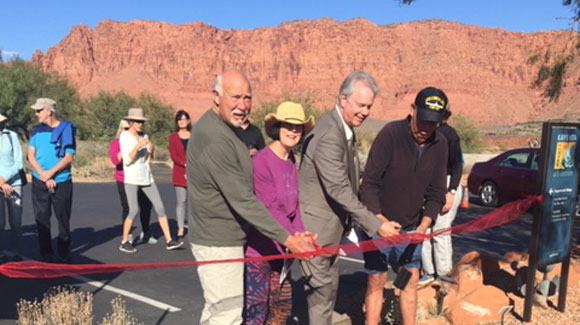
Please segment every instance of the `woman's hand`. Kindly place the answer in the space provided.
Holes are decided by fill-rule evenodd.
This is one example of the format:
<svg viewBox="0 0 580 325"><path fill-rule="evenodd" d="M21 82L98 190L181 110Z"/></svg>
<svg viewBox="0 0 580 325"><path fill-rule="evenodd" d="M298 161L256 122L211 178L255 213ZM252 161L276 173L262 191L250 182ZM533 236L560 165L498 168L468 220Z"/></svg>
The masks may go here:
<svg viewBox="0 0 580 325"><path fill-rule="evenodd" d="M146 147L149 143L149 142L148 138L143 137L139 137L139 140L137 146L140 149Z"/></svg>
<svg viewBox="0 0 580 325"><path fill-rule="evenodd" d="M7 183L3 183L1 187L2 192L7 196L10 196L13 192L13 187Z"/></svg>

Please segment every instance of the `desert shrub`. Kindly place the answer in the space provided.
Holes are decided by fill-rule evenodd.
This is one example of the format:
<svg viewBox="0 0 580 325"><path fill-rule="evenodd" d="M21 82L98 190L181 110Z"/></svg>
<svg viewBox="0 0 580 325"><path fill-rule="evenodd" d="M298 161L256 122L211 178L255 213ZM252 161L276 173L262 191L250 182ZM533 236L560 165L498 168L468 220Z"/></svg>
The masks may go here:
<svg viewBox="0 0 580 325"><path fill-rule="evenodd" d="M112 314L107 314L101 323L101 325L137 325L142 324L133 316L131 312L127 310L125 301L123 301L119 296L111 301L112 308L113 310Z"/></svg>
<svg viewBox="0 0 580 325"><path fill-rule="evenodd" d="M71 287L55 287L49 289L40 302L36 300L33 301L21 300L17 303L18 323L24 325L59 325L63 324L72 325L93 325L93 294L89 292L83 292ZM117 297L111 301L112 309L112 314L107 314L100 324L105 325L138 325L142 324L127 310L125 302L119 297Z"/></svg>
<svg viewBox="0 0 580 325"><path fill-rule="evenodd" d="M41 324L54 325L59 324L82 325L88 325L92 324L93 318L93 297L91 293L78 291L76 289L65 287L57 287L49 289L40 303L36 300L32 302L24 300L20 300L17 304L17 308L19 324L26 325L34 325Z"/></svg>
<svg viewBox="0 0 580 325"><path fill-rule="evenodd" d="M463 153L478 153L482 148L482 138L480 129L466 116L462 114L457 114L452 117L449 124L454 127L458 134L461 142L461 146Z"/></svg>
<svg viewBox="0 0 580 325"><path fill-rule="evenodd" d="M108 157L108 141L81 141L77 141L77 148L71 171L72 171L73 177L94 177L102 179L112 178L114 168Z"/></svg>

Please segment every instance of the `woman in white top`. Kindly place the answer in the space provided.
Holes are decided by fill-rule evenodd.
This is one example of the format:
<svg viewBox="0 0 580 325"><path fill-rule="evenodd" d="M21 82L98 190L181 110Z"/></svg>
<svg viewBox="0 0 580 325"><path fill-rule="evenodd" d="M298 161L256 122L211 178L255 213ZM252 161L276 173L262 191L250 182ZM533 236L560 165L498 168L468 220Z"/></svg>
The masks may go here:
<svg viewBox="0 0 580 325"><path fill-rule="evenodd" d="M138 191L140 188L147 196L152 203L157 214L159 223L166 241L166 250L172 250L178 248L183 245L183 242L178 242L172 239L166 214L157 188L154 182L149 163L154 147L149 141L147 135L143 133L143 125L147 119L143 116L143 112L141 108L130 108L128 115L124 119L128 121L130 126L128 130L121 133L119 140L121 149L123 163L125 190L129 206L129 213L124 223L122 239L120 250L127 253L134 253L136 250L128 239L134 218L139 214Z"/></svg>

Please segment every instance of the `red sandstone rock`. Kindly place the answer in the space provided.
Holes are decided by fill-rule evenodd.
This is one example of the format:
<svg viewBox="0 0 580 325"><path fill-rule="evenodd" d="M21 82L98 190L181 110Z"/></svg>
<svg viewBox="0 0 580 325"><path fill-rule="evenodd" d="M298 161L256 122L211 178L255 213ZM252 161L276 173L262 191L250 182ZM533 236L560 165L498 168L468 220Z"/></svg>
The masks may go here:
<svg viewBox="0 0 580 325"><path fill-rule="evenodd" d="M458 288L458 296L462 297L467 295L483 285L483 275L480 269L473 265L464 265L460 270L457 277L454 278L457 284Z"/></svg>
<svg viewBox="0 0 580 325"><path fill-rule="evenodd" d="M417 289L418 304L422 304L420 305L426 310L430 309L431 306L436 306L437 304L436 297L437 291L434 287L430 286L427 286Z"/></svg>
<svg viewBox="0 0 580 325"><path fill-rule="evenodd" d="M340 82L348 72L358 69L365 69L375 76L382 91L372 110L372 118L390 120L404 117L417 91L428 85L438 86L448 93L454 113L464 113L481 125L511 124L547 118L578 116L580 95L580 59L570 64L560 100L551 104L541 97L541 91L530 88L542 61L532 64L526 63L536 53L543 59L548 49L551 54L548 64L572 50L576 41L569 32L513 33L498 29L489 29L441 21L425 21L385 26L379 26L361 18L341 23L328 19L312 21L295 21L272 28L261 28L253 30L221 30L202 23L175 24L141 21L123 23L106 20L98 24L94 30L84 25L73 27L69 35L45 53L37 51L32 60L41 64L46 70L55 71L68 78L84 96L104 91L125 91L132 95L148 92L156 95L179 108L188 110L196 118L211 105L210 89L214 76L225 68L239 68L246 72L253 84L256 103L279 98L283 94L295 95L306 94L312 96L320 108L332 108Z"/></svg>
<svg viewBox="0 0 580 325"><path fill-rule="evenodd" d="M475 324L501 321L501 311L503 307L510 306L511 302L504 292L493 286L486 285L478 288L470 294L464 298L459 300L445 310L445 315L452 324Z"/></svg>

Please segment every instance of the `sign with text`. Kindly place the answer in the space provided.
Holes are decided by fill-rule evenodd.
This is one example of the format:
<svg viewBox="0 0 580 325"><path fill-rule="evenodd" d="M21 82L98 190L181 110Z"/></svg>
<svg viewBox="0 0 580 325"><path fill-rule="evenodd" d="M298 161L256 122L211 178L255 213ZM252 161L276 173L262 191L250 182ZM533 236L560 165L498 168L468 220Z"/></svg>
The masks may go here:
<svg viewBox="0 0 580 325"><path fill-rule="evenodd" d="M544 185L542 189L544 197L537 260L538 265L550 264L561 261L569 255L572 228L578 184L578 164L580 157L580 148L578 144L580 139L580 129L578 125L572 124L554 124L548 128L547 146L542 148L544 152L544 168L545 176Z"/></svg>

